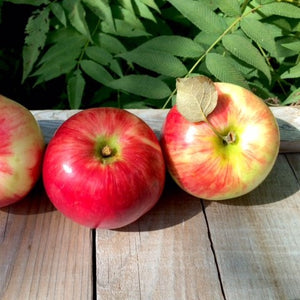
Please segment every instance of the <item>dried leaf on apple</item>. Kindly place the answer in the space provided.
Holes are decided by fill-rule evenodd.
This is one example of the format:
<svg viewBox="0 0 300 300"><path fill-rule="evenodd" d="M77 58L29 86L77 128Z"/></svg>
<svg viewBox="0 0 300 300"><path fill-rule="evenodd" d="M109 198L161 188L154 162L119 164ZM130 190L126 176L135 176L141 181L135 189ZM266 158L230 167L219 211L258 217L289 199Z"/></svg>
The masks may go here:
<svg viewBox="0 0 300 300"><path fill-rule="evenodd" d="M206 121L206 117L214 110L217 104L218 94L213 82L209 78L205 76L195 76L197 77L184 78L180 78L176 80L177 96L176 103L178 111L189 121L194 122Z"/></svg>

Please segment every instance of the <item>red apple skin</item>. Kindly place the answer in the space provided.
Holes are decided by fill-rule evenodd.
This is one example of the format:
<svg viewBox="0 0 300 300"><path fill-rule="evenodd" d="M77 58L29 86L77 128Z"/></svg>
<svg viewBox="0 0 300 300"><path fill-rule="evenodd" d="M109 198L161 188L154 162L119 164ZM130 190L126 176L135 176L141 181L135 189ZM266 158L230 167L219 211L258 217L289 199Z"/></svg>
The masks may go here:
<svg viewBox="0 0 300 300"><path fill-rule="evenodd" d="M152 129L142 120L130 112L114 108L92 108L80 112L65 121L57 131L48 146L45 154L43 168L43 181L47 193L54 206L67 217L78 223L91 228L103 228L108 229L119 228L135 221L152 208L159 199L164 188L166 168L158 139ZM111 157L105 158L100 154L100 150L105 143L114 151Z"/></svg>
<svg viewBox="0 0 300 300"><path fill-rule="evenodd" d="M280 137L277 123L271 111L263 101L251 92L241 87L227 83L214 83L218 93L218 102L216 108L208 117L209 122L223 135L227 135L230 131L236 135L236 140L231 144L225 145L221 138L217 136L205 122L188 122L178 111L176 105L172 107L167 116L162 129L161 144L168 170L172 177L183 190L199 198L211 200L223 200L237 197L246 194L254 189L267 177L275 162L279 151Z"/></svg>
<svg viewBox="0 0 300 300"><path fill-rule="evenodd" d="M0 95L0 137L1 141L0 146L0 207L7 206L24 198L34 186L39 178L41 173L42 162L44 150L44 140L39 126L35 119L29 110L20 104L4 96Z"/></svg>

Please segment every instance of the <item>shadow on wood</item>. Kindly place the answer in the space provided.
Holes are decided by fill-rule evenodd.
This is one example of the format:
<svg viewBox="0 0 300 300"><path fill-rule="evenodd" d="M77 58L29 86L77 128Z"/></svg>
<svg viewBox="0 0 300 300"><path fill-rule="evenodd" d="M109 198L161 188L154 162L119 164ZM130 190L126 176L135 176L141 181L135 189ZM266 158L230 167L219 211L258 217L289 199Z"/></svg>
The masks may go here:
<svg viewBox="0 0 300 300"><path fill-rule="evenodd" d="M148 231L159 230L177 225L184 222L202 212L202 200L192 196L181 190L171 178L168 175L167 178L165 188L163 194L161 198L155 206L147 213L135 222L131 224L120 229L115 229L118 231ZM206 203L207 205L210 203Z"/></svg>
<svg viewBox="0 0 300 300"><path fill-rule="evenodd" d="M35 186L30 192L30 193L21 200L20 201L5 207L0 208L1 210L10 214L21 215L29 215L42 214L54 211L56 208L52 204L48 198L43 187L42 180L39 180Z"/></svg>

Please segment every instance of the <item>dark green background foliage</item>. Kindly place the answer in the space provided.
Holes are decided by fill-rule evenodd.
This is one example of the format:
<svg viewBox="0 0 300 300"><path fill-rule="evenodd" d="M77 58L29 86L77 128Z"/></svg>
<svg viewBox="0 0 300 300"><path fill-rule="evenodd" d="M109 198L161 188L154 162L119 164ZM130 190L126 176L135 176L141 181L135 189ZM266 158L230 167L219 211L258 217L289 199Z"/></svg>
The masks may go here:
<svg viewBox="0 0 300 300"><path fill-rule="evenodd" d="M300 101L299 79L300 75L300 9L298 0L275 1L270 0L101 0L0 0L0 32L1 36L0 53L0 93L21 102L30 108L83 108L97 106L115 106L126 108L155 107L153 108L170 107L176 78L203 74L215 81L231 82L250 89L270 103L286 105Z"/></svg>

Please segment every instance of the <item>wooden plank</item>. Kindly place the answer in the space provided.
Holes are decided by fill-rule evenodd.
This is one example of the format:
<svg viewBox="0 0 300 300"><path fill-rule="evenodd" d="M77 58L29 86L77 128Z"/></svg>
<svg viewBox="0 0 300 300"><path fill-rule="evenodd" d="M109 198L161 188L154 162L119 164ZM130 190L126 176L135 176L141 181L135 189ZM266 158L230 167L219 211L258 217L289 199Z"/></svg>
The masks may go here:
<svg viewBox="0 0 300 300"><path fill-rule="evenodd" d="M287 158L290 164L290 165L293 170L298 181L300 184L300 155L297 154L299 153L289 153L288 155L287 153Z"/></svg>
<svg viewBox="0 0 300 300"><path fill-rule="evenodd" d="M218 202L206 202L206 213L209 225L209 229L215 253L226 298L231 300L262 299L300 299L300 238L300 218L299 185L284 155L280 155L274 169L265 181L254 191L243 197L237 199ZM300 154L297 154L297 162L300 158Z"/></svg>
<svg viewBox="0 0 300 300"><path fill-rule="evenodd" d="M300 152L300 111L298 108L290 107L270 107L277 120L280 128L281 139L280 152L284 153L289 152ZM32 111L32 112L41 125L45 137L46 143L50 140L58 126L65 120L80 110L52 110L50 111ZM156 109L133 109L129 111L135 114L144 120L154 131L159 138L160 136L161 129L168 110Z"/></svg>
<svg viewBox="0 0 300 300"><path fill-rule="evenodd" d="M54 209L46 196L40 182L35 189L23 200L16 204L0 209L0 299L4 300L19 299L25 300L38 299L92 299L92 244L90 230L77 225L64 217Z"/></svg>
<svg viewBox="0 0 300 300"><path fill-rule="evenodd" d="M185 193L169 181L163 197L153 209L138 221L120 230L96 230L97 262L97 299L128 299L132 300L139 299L154 299L158 300L175 299L219 299L223 298L213 254L207 232L206 222L203 214L201 201Z"/></svg>

